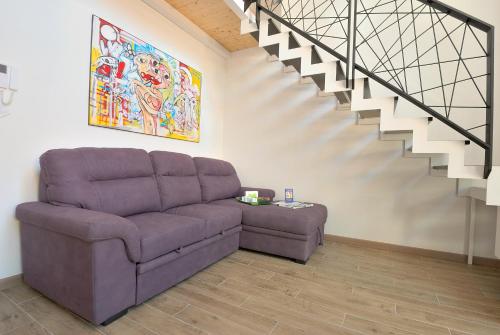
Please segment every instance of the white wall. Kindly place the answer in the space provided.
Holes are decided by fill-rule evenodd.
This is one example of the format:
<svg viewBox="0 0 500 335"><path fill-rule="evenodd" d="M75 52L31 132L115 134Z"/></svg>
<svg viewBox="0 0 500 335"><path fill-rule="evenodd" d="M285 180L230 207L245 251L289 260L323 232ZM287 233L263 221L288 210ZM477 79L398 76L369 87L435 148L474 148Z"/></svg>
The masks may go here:
<svg viewBox="0 0 500 335"><path fill-rule="evenodd" d="M0 119L0 152L1 156L0 173L0 278L11 276L21 272L20 260L19 227L14 217L15 206L21 202L37 200L38 158L46 149L85 146L130 147L178 151L194 155L221 156L225 77L225 59L218 55L138 0L27 0L22 1L2 1L0 13L0 61L17 66L19 73L20 88L10 109L11 115ZM92 14L98 15L174 56L201 71L203 75L201 130L201 140L198 144L94 127L87 126L88 91L91 23Z"/></svg>
<svg viewBox="0 0 500 335"><path fill-rule="evenodd" d="M455 196L455 180L428 176L427 160L401 158L402 142L379 142L377 126L356 126L353 113L349 111L336 111L335 98L317 98L315 85L299 85L298 73L284 74L280 62L268 63L265 50L257 48L234 53L228 63L226 104L224 123L224 157L235 165L245 186L274 188L282 199L284 187L293 187L298 200L314 201L326 204L330 213L325 231L330 234L457 253L464 253L465 227L465 200ZM477 255L493 257L493 245L495 210L480 205L478 217Z"/></svg>

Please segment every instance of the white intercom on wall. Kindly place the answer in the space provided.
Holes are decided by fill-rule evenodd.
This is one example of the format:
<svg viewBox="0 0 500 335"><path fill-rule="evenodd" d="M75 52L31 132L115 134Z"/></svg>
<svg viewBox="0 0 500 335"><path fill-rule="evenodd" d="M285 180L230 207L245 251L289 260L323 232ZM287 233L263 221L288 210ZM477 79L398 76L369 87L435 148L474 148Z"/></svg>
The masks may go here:
<svg viewBox="0 0 500 335"><path fill-rule="evenodd" d="M0 101L2 105L9 105L12 103L13 97L14 92L17 91L17 75L15 69L11 66L6 65L0 63L0 93L1 99Z"/></svg>

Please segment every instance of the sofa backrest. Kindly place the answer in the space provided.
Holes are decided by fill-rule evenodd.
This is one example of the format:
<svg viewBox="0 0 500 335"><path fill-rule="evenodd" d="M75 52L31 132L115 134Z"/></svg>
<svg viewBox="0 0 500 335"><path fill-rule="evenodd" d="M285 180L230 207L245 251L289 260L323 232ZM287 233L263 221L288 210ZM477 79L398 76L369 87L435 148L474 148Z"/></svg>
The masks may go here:
<svg viewBox="0 0 500 335"><path fill-rule="evenodd" d="M239 195L241 187L240 181L232 164L226 161L208 158L196 157L194 160L197 170L202 192L202 200L206 202L222 199L231 198Z"/></svg>
<svg viewBox="0 0 500 335"><path fill-rule="evenodd" d="M47 151L40 157L41 173L41 190L40 199L56 205L77 207L124 216L160 210L162 206L151 160L147 152L139 149L89 148L79 148L77 149L60 149Z"/></svg>
<svg viewBox="0 0 500 335"><path fill-rule="evenodd" d="M199 181L195 164L191 156L185 154L161 151L153 151L150 154L154 169L157 178L162 206L162 210L166 210L178 206L201 203L202 199L201 188Z"/></svg>

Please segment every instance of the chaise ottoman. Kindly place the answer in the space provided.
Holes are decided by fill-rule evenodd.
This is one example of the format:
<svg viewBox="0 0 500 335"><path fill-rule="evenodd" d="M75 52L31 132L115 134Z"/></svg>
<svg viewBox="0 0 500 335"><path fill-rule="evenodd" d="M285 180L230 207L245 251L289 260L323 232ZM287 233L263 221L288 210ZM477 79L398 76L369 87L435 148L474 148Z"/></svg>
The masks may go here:
<svg viewBox="0 0 500 335"><path fill-rule="evenodd" d="M213 204L228 206L236 206L242 209L243 213L242 220L242 225L243 229L240 235L240 248L248 249L281 256L289 258L301 264L305 264L318 245L323 245L324 227L327 216L327 210L325 206L319 204L315 204L311 207L299 209L292 209L281 207L275 205L257 206L253 206L241 203L234 199L225 199L213 202ZM258 195L264 195L261 189Z"/></svg>
<svg viewBox="0 0 500 335"><path fill-rule="evenodd" d="M231 163L221 160L202 157L196 157L194 159L201 187L203 202L214 205L237 207L242 209L242 230L240 234L240 248L253 250L290 258L300 263L305 264L318 245L323 244L324 227L327 216L327 207L315 203L313 207L298 209L290 209L274 205L258 206L252 206L237 201L235 197L244 195L246 190L257 190L261 197L275 198L275 191L268 189L242 187L236 171Z"/></svg>

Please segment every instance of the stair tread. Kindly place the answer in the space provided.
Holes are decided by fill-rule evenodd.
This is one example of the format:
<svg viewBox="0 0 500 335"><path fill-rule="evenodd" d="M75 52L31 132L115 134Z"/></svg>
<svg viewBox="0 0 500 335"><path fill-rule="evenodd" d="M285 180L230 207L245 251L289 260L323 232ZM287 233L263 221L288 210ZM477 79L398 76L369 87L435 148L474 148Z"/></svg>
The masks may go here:
<svg viewBox="0 0 500 335"><path fill-rule="evenodd" d="M384 134L405 134L412 133L412 130L393 130L389 131L380 131Z"/></svg>
<svg viewBox="0 0 500 335"><path fill-rule="evenodd" d="M380 111L378 110L366 110L362 111L358 111L359 114L361 119L376 118L380 118Z"/></svg>
<svg viewBox="0 0 500 335"><path fill-rule="evenodd" d="M437 166L432 166L432 169L437 170L446 170L448 169L448 165L435 165Z"/></svg>
<svg viewBox="0 0 500 335"><path fill-rule="evenodd" d="M436 170L441 170L448 169L448 165L436 165L431 167ZM466 164L463 166L468 167L481 167L484 165L476 165Z"/></svg>

